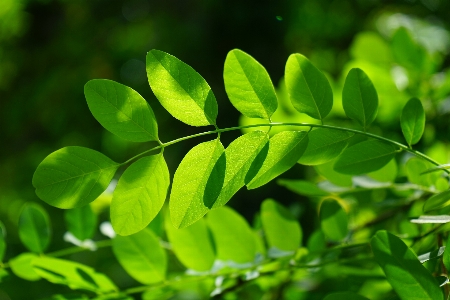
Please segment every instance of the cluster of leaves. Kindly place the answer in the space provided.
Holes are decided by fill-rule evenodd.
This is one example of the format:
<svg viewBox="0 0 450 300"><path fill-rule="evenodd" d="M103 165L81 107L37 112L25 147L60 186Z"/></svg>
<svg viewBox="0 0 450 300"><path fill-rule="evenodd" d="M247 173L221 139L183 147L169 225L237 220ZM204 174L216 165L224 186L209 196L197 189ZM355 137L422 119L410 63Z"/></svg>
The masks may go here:
<svg viewBox="0 0 450 300"><path fill-rule="evenodd" d="M232 299L256 286L261 293L289 293L287 286L295 280L314 279L311 290L320 284L313 274L327 271L327 265L337 265L342 272L351 267L356 274L364 273L379 277L382 270L389 285L382 297L392 289L402 299L445 299L440 285L447 285L448 279L434 276L446 273L450 258L443 245L444 223L450 222L450 217L445 214L450 206L446 166L430 167L439 163L411 147L421 139L425 126L425 113L420 100L414 97L404 106L400 121L407 145L367 132L378 114L378 94L372 82L363 70L355 68L348 73L342 92L342 107L358 129L325 125L324 120L333 108L333 92L326 76L301 54L292 54L286 63L285 80L290 100L296 110L322 123L273 123L270 118L278 108L278 97L266 69L247 53L236 49L228 53L224 69L225 88L231 103L244 117L268 120L268 123L220 129L216 123L218 108L216 98L206 81L192 68L178 59L162 51L152 50L147 54L147 74L151 89L162 105L173 117L191 126L215 126L213 130L163 143L159 138L157 121L151 107L137 92L126 86L110 80L91 80L85 86L85 94L90 111L103 127L120 137L133 142L157 142L156 146L120 164L99 152L83 147L65 147L47 156L36 169L33 180L37 195L48 204L67 210L66 217L69 233L65 236L82 250L111 245L115 257L129 275L145 286L121 290L106 276L83 264L58 258L68 252L57 252L39 256L33 253L44 253L50 240L49 218L43 209L36 204L25 206L20 217L19 234L23 243L32 253L24 253L6 263L15 274L27 280L43 279L95 294L80 294L79 299L128 299L130 293L144 292L143 299L167 299L194 281L210 295ZM300 180L280 179L278 184L307 197L317 206L319 226L304 246L301 226L290 211L270 198L262 202L260 213L253 228L237 213L224 205L242 188L254 189L266 184L298 163L313 167L325 179L317 183ZM105 191L117 173L121 174L111 200L110 215L112 230L102 229L113 241L91 242L97 219L89 205ZM164 148L188 139L217 133L217 138L197 145L187 153L171 179L164 157ZM263 128L241 135L225 148L220 139L221 133L245 128ZM405 166L408 182L396 182L398 166L396 158L401 153L410 153ZM391 218L400 218L400 233L394 234L376 227ZM329 293L326 299L366 299L367 293ZM180 271L169 272L168 249L184 267L182 279L178 278ZM271 128L278 126L305 127L310 131L289 130L270 135ZM379 216L370 215L364 208L378 202ZM383 192L376 201L359 201L361 197L377 195L377 191ZM422 264L442 256L442 264ZM425 213L439 211L442 215L422 215L421 207ZM418 257L415 252L437 248ZM0 251L4 253L5 243L2 235ZM168 195L168 210L162 208ZM164 228L159 234L149 228ZM60 295L53 299L67 299Z"/></svg>

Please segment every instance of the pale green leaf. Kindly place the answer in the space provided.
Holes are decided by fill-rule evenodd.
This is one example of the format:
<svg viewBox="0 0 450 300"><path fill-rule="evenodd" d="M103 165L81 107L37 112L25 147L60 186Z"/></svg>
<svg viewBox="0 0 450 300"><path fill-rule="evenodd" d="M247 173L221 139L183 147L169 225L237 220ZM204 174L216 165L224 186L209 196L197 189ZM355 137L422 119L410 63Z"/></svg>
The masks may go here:
<svg viewBox="0 0 450 300"><path fill-rule="evenodd" d="M224 70L224 78L225 88L230 101L236 109L244 115L251 118L256 118L269 119L276 110L278 105L277 95L269 75L264 67L250 55L238 49L234 49L228 53L225 61Z"/></svg>
<svg viewBox="0 0 450 300"><path fill-rule="evenodd" d="M326 296L323 300L369 300L369 299L365 297L360 295L353 292L336 292L338 293L333 293Z"/></svg>
<svg viewBox="0 0 450 300"><path fill-rule="evenodd" d="M288 209L271 199L265 199L261 206L261 219L265 235L269 246L285 251L295 251L300 247L302 239L302 231L299 223L293 216Z"/></svg>
<svg viewBox="0 0 450 300"><path fill-rule="evenodd" d="M164 281L166 277L167 261L167 256L165 250L161 247L158 239L150 229L145 229L130 236L116 236L113 240L113 245L112 249L116 258L129 275L142 284L150 284Z"/></svg>
<svg viewBox="0 0 450 300"><path fill-rule="evenodd" d="M33 253L27 253L25 252L10 260L9 264L13 273L17 276L26 280L31 281L36 281L40 279L42 278L34 271L34 270L32 266L32 261L39 256Z"/></svg>
<svg viewBox="0 0 450 300"><path fill-rule="evenodd" d="M406 28L400 27L394 34L392 40L392 51L394 55L395 60L404 67L418 71L422 70L424 66L426 60L426 56L425 49L422 47L415 41Z"/></svg>
<svg viewBox="0 0 450 300"><path fill-rule="evenodd" d="M281 174L288 170L295 165L298 160L303 154L308 144L308 134L304 131L284 131L274 135L274 136L270 138L268 145L267 153L261 166L257 166L259 170L254 170L251 168L248 173L248 178L253 177L248 183L246 183L248 189L253 189L262 186Z"/></svg>
<svg viewBox="0 0 450 300"><path fill-rule="evenodd" d="M158 128L155 116L150 106L142 96L131 88L111 80L101 79L95 79L87 82L84 88L85 97L90 110L93 115L100 124L109 131L124 139L135 142L158 141Z"/></svg>
<svg viewBox="0 0 450 300"><path fill-rule="evenodd" d="M170 176L168 168L162 153L141 158L126 169L120 178L114 192L111 204L110 213L112 226L117 234L122 235L129 235L138 232L147 226L155 217L161 209L165 201L170 183Z"/></svg>
<svg viewBox="0 0 450 300"><path fill-rule="evenodd" d="M229 207L223 207L210 211L207 217L207 222L212 232L216 246L217 258L224 261L230 260L236 263L252 263L254 260L256 252L256 242L251 228L243 217Z"/></svg>
<svg viewBox="0 0 450 300"><path fill-rule="evenodd" d="M109 278L103 274L96 271L90 267L85 265L67 260L43 256L32 259L33 270L40 276L52 283L66 285L72 289L79 289L91 291L98 293L116 292L117 288Z"/></svg>
<svg viewBox="0 0 450 300"><path fill-rule="evenodd" d="M420 139L424 131L425 125L425 112L423 108L422 104L420 100L416 98L411 98L404 107L402 111L401 118L401 128L408 145L411 146L417 143Z"/></svg>
<svg viewBox="0 0 450 300"><path fill-rule="evenodd" d="M446 191L434 195L427 199L424 205L423 209L424 213L425 213L429 212L433 210L437 210L448 206L450 205L450 190L446 190Z"/></svg>
<svg viewBox="0 0 450 300"><path fill-rule="evenodd" d="M443 294L436 280L426 268L422 265L413 251L405 245L403 241L394 235L383 230L377 232L371 240L371 246L376 262L380 265L384 272L387 279L401 299L407 300L414 299L422 299L437 300L444 299Z"/></svg>
<svg viewBox="0 0 450 300"><path fill-rule="evenodd" d="M435 166L437 167L430 168L422 172L421 174L425 174L438 171L443 170L445 170L450 169L450 164L442 164L444 165Z"/></svg>
<svg viewBox="0 0 450 300"><path fill-rule="evenodd" d="M168 239L172 249L176 256L187 268L198 271L206 271L210 270L214 262L215 258L214 246L212 242L210 234L204 219L199 220L190 226L185 228L176 229L169 220L169 218L166 218L165 223L165 227Z"/></svg>
<svg viewBox="0 0 450 300"><path fill-rule="evenodd" d="M347 175L340 173L339 173L334 170L334 166L337 159L335 159L331 161L320 165L315 166L315 170L318 171L316 172L325 178L333 184L338 186L341 187L351 187L353 184L351 175Z"/></svg>
<svg viewBox="0 0 450 300"><path fill-rule="evenodd" d="M39 165L34 174L32 182L36 189L36 193L40 199L53 206L65 209L84 206L97 198L108 186L116 171L120 165L99 152L84 147L69 146L56 151L47 156Z"/></svg>
<svg viewBox="0 0 450 300"><path fill-rule="evenodd" d="M215 125L218 109L216 99L211 89L203 77L192 68L172 55L166 53L158 50L152 50L147 53L146 62L147 75L150 86L156 96L164 108L173 116L177 119L187 124L194 126L198 126Z"/></svg>
<svg viewBox="0 0 450 300"><path fill-rule="evenodd" d="M391 159L386 165L379 169L373 172L368 173L367 175L372 178L380 182L394 182L397 176L398 171L397 164L395 160L396 159Z"/></svg>
<svg viewBox="0 0 450 300"><path fill-rule="evenodd" d="M280 185L285 187L295 193L305 196L315 196L319 197L321 196L325 196L329 194L327 191L323 190L320 188L315 184L309 181L303 180L280 179L276 182Z"/></svg>
<svg viewBox="0 0 450 300"><path fill-rule="evenodd" d="M300 54L292 54L288 59L286 64L285 73L286 86L292 103L295 109L302 113L304 113L315 119L321 120L327 116L333 105L333 96L331 87L325 75L312 64L307 58Z"/></svg>
<svg viewBox="0 0 450 300"><path fill-rule="evenodd" d="M368 76L361 69L355 68L350 70L346 78L342 94L342 103L345 113L349 118L355 120L365 131L371 123L375 120L378 109L378 96L374 86Z"/></svg>
<svg viewBox="0 0 450 300"><path fill-rule="evenodd" d="M411 157L406 164L406 171L407 177L409 182L422 186L429 187L433 186L440 175L439 173L425 173L432 165L428 162L420 158L416 157Z"/></svg>
<svg viewBox="0 0 450 300"><path fill-rule="evenodd" d="M376 140L367 140L346 148L338 158L333 168L338 172L351 175L357 175L372 172L377 170L388 164L390 160L394 157L397 150L393 145Z"/></svg>
<svg viewBox="0 0 450 300"><path fill-rule="evenodd" d="M64 215L68 231L72 233L75 237L82 241L90 238L94 235L97 224L97 215L93 211L90 205L87 205L82 207L78 208L71 209L66 211Z"/></svg>
<svg viewBox="0 0 450 300"><path fill-rule="evenodd" d="M220 190L224 177L223 173L218 170L223 168L215 167L216 164L220 166L225 163L223 159L219 160L224 151L224 149L219 139L202 143L194 147L187 153L178 167L174 175L169 204L171 220L173 224L176 228L189 226L207 213L210 207L209 201L213 198L216 198ZM207 185L209 180L212 184Z"/></svg>
<svg viewBox="0 0 450 300"><path fill-rule="evenodd" d="M320 215L321 228L325 235L332 240L339 241L343 239L347 236L348 232L348 219L347 215L345 211L337 201L333 199L326 199L321 203L319 217Z"/></svg>
<svg viewBox="0 0 450 300"><path fill-rule="evenodd" d="M344 131L322 128L318 128L308 133L309 142L305 152L298 161L298 163L306 165L320 165L332 160L341 154L343 150L348 146L349 139L354 135Z"/></svg>
<svg viewBox="0 0 450 300"><path fill-rule="evenodd" d="M33 203L26 203L20 215L18 227L20 239L25 246L31 251L37 253L41 253L45 251L48 246L50 242L51 232L50 222L49 217L47 213L40 205Z"/></svg>

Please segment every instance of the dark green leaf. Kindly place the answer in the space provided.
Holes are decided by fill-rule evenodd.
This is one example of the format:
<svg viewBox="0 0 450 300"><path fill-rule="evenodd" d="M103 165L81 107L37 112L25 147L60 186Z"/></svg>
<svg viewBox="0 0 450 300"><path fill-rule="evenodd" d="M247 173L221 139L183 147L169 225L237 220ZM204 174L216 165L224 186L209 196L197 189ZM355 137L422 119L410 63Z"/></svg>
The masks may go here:
<svg viewBox="0 0 450 300"><path fill-rule="evenodd" d="M51 231L50 223L48 215L46 211L42 207L37 204L33 203L27 203L24 207L20 215L18 227L19 231L19 235L20 239L25 246L31 251L36 253L40 253L44 252L50 243Z"/></svg>
<svg viewBox="0 0 450 300"><path fill-rule="evenodd" d="M151 88L163 107L173 116L184 123L195 126L215 125L218 109L216 99L211 89L203 77L192 68L175 57L159 50L152 50L147 54L146 61L146 65L148 80Z"/></svg>
<svg viewBox="0 0 450 300"><path fill-rule="evenodd" d="M97 198L108 186L116 171L120 165L99 152L87 148L72 146L63 148L54 152L49 155L40 163L35 172L33 178L33 185L36 189L36 194L44 201L53 206L65 209L84 206Z"/></svg>
<svg viewBox="0 0 450 300"><path fill-rule="evenodd" d="M302 113L304 113L315 119L321 120L327 116L333 105L333 96L331 87L325 75L314 66L307 58L300 54L292 54L288 59L286 65L285 74L286 86L292 103L295 109Z"/></svg>
<svg viewBox="0 0 450 300"><path fill-rule="evenodd" d="M315 184L309 181L303 180L280 179L276 182L280 185L285 187L295 193L305 196L325 196L329 194L328 192L321 189Z"/></svg>
<svg viewBox="0 0 450 300"><path fill-rule="evenodd" d="M26 280L31 281L36 281L42 278L34 271L34 270L32 266L32 261L39 256L33 253L22 253L16 257L10 260L9 264L13 273L17 276Z"/></svg>
<svg viewBox="0 0 450 300"><path fill-rule="evenodd" d="M369 299L358 294L351 292L336 292L338 293L333 293L326 296L323 300L369 300Z"/></svg>
<svg viewBox="0 0 450 300"><path fill-rule="evenodd" d="M426 201L423 208L424 213L426 213L430 211L440 209L446 207L450 205L450 190L446 190L446 191L440 193L432 196L428 199Z"/></svg>
<svg viewBox="0 0 450 300"><path fill-rule="evenodd" d="M138 232L147 226L155 217L161 209L165 201L170 183L170 176L168 168L162 153L161 154L144 157L133 163L121 176L114 192L110 210L111 220L112 225L116 233L120 235L129 235Z"/></svg>
<svg viewBox="0 0 450 300"><path fill-rule="evenodd" d="M6 234L6 230L2 222L0 220L0 262L3 260L6 249L6 239L5 241Z"/></svg>
<svg viewBox="0 0 450 300"><path fill-rule="evenodd" d="M444 251L443 256L443 263L446 269L449 270L450 268L450 238L447 238L447 240L445 248L448 251Z"/></svg>
<svg viewBox="0 0 450 300"><path fill-rule="evenodd" d="M97 223L97 216L92 210L91 205L88 205L78 208L71 209L66 211L64 216L65 216L66 225L69 231L77 238L82 241L89 239L94 235Z"/></svg>
<svg viewBox="0 0 450 300"><path fill-rule="evenodd" d="M383 230L384 231L378 231L371 241L371 245L375 259L384 271L387 279L401 299L409 300L410 299L422 299L437 300L444 299L443 294L436 280L426 268L421 264L413 251L405 245L401 239Z"/></svg>
<svg viewBox="0 0 450 300"><path fill-rule="evenodd" d="M376 140L367 140L346 148L338 158L333 168L338 172L351 175L357 175L375 171L385 166L394 157L397 150L393 145Z"/></svg>
<svg viewBox="0 0 450 300"><path fill-rule="evenodd" d="M348 74L344 86L342 94L342 104L346 114L351 119L356 120L365 131L368 127L376 118L378 107L378 96L374 86L368 76L360 69L354 67Z"/></svg>
<svg viewBox="0 0 450 300"><path fill-rule="evenodd" d="M416 144L420 139L424 131L425 125L425 113L422 104L420 100L416 98L411 98L407 103L403 109L401 116L401 128L404 136L409 146Z"/></svg>
<svg viewBox="0 0 450 300"><path fill-rule="evenodd" d="M234 107L244 115L251 118L256 118L269 119L276 110L278 105L277 95L269 75L264 67L251 56L237 48L229 52L225 61L224 72L224 81L227 94Z"/></svg>
<svg viewBox="0 0 450 300"><path fill-rule="evenodd" d="M90 110L93 115L102 126L114 134L124 139L135 142L158 141L158 128L155 116L150 106L143 97L131 88L111 80L100 79L90 80L85 86L84 89L85 96Z"/></svg>
<svg viewBox="0 0 450 300"><path fill-rule="evenodd" d="M322 203L320 207L320 216L321 228L325 235L332 240L339 241L343 239L347 236L348 232L348 218L346 213L339 203L333 199L325 199Z"/></svg>

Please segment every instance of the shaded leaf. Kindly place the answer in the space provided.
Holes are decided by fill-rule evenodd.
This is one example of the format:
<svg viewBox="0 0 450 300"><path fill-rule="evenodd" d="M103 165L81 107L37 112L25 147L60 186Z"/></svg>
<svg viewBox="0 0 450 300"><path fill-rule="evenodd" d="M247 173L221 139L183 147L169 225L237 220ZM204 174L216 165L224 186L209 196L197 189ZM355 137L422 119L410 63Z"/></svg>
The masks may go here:
<svg viewBox="0 0 450 300"><path fill-rule="evenodd" d="M6 230L3 223L0 220L0 262L3 260L7 245L6 244L6 239L5 241L6 234Z"/></svg>
<svg viewBox="0 0 450 300"><path fill-rule="evenodd" d="M325 75L312 64L307 58L300 54L291 54L286 63L285 74L286 86L292 103L295 109L302 113L304 113L315 119L321 120L326 117L331 110L333 103L333 96L331 87Z"/></svg>
<svg viewBox="0 0 450 300"><path fill-rule="evenodd" d="M110 212L112 225L116 233L120 235L129 235L138 232L147 226L155 217L161 209L165 201L170 183L170 176L168 168L162 153L141 158L126 169L119 180L112 199Z"/></svg>
<svg viewBox="0 0 450 300"><path fill-rule="evenodd" d="M394 34L392 40L392 51L397 62L403 66L407 68L419 71L424 67L426 56L425 49L420 46L416 42L411 36L407 29L401 26Z"/></svg>
<svg viewBox="0 0 450 300"><path fill-rule="evenodd" d="M439 249L429 252L423 254L417 257L421 263L423 263L430 260L441 257L444 254L446 247L444 246L440 247L439 248Z"/></svg>
<svg viewBox="0 0 450 300"><path fill-rule="evenodd" d="M397 176L398 171L397 164L395 160L396 159L391 159L386 165L379 169L375 171L371 172L367 174L370 178L374 179L380 182L394 182Z"/></svg>
<svg viewBox="0 0 450 300"><path fill-rule="evenodd" d="M97 224L97 215L93 211L90 205L87 205L82 207L78 208L71 209L66 211L64 215L67 227L70 232L77 238L82 241L92 238L95 232Z"/></svg>
<svg viewBox="0 0 450 300"><path fill-rule="evenodd" d="M264 67L251 56L244 52L238 49L234 49L228 53L225 61L224 70L224 78L225 88L230 101L236 109L244 115L251 118L256 118L269 119L276 110L278 105L277 95L269 75Z"/></svg>
<svg viewBox="0 0 450 300"><path fill-rule="evenodd" d="M318 171L316 172L325 178L331 183L340 187L351 187L353 183L352 182L352 176L350 175L346 175L335 171L334 166L336 162L337 158L333 160L324 164L319 165L315 166L315 170Z"/></svg>
<svg viewBox="0 0 450 300"><path fill-rule="evenodd" d="M146 67L148 79L151 89L162 105L169 113L177 119L187 124L194 126L198 126L215 125L218 109L216 99L211 89L203 77L192 68L174 56L158 50L152 50L147 53L146 62Z"/></svg>
<svg viewBox="0 0 450 300"><path fill-rule="evenodd" d="M447 249L447 251L444 251L443 255L443 259L442 261L446 269L449 270L450 266L450 238L447 238L445 249ZM444 247L439 247L442 248Z"/></svg>
<svg viewBox="0 0 450 300"><path fill-rule="evenodd" d="M114 134L124 139L135 142L158 141L158 125L153 111L150 106L142 96L131 88L111 80L101 79L94 79L85 84L84 91L88 106L91 112L98 122L105 128Z"/></svg>
<svg viewBox="0 0 450 300"><path fill-rule="evenodd" d="M325 199L321 204L319 213L321 228L324 234L329 238L336 241L340 241L346 237L348 233L348 218L346 213L339 203L333 199Z"/></svg>
<svg viewBox="0 0 450 300"><path fill-rule="evenodd" d="M21 254L14 258L10 260L9 264L13 273L17 276L26 280L31 281L36 281L42 278L34 271L32 264L32 261L39 256L33 253L21 253Z"/></svg>
<svg viewBox="0 0 450 300"><path fill-rule="evenodd" d="M51 232L50 221L47 213L40 205L33 203L27 203L24 207L20 215L18 227L20 239L25 246L31 251L37 253L41 253L45 251L48 246L50 242Z"/></svg>
<svg viewBox="0 0 450 300"><path fill-rule="evenodd" d="M280 179L276 182L280 185L285 187L295 193L305 196L315 196L319 197L321 196L325 196L329 194L327 191L323 190L315 184L309 181L303 180Z"/></svg>
<svg viewBox="0 0 450 300"><path fill-rule="evenodd" d="M369 300L369 299L365 297L360 295L353 292L336 292L338 293L333 293L326 296L323 300Z"/></svg>
<svg viewBox="0 0 450 300"><path fill-rule="evenodd" d="M422 210L426 213L430 211L440 209L446 207L450 205L450 190L446 190L446 191L434 195L427 199Z"/></svg>
<svg viewBox="0 0 450 300"><path fill-rule="evenodd" d="M422 104L420 100L416 98L411 98L404 107L402 111L401 118L401 128L404 136L409 146L416 144L420 139L424 131L425 125L425 112L423 108Z"/></svg>
<svg viewBox="0 0 450 300"><path fill-rule="evenodd" d="M65 209L84 206L97 198L108 186L116 171L120 165L99 152L87 148L73 146L63 148L52 153L45 158L39 165L34 173L32 183L36 189L36 193L40 199L53 206Z"/></svg>

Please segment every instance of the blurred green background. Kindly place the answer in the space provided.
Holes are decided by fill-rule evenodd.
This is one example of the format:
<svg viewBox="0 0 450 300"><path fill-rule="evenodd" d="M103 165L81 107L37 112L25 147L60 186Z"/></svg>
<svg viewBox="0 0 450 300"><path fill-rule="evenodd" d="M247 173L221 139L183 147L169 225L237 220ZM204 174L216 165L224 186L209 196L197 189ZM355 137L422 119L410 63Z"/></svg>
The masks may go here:
<svg viewBox="0 0 450 300"><path fill-rule="evenodd" d="M31 184L32 175L39 162L50 153L62 147L76 145L95 149L120 162L146 149L152 145L127 142L104 130L89 112L83 93L83 85L92 78L112 79L135 89L149 102L155 112L159 125L160 138L164 142L206 130L185 125L172 117L162 108L148 86L145 70L145 55L152 48L170 53L190 65L206 79L215 93L219 107L218 126L223 128L254 122L241 118L226 97L222 76L223 64L228 51L238 48L250 54L266 67L279 93L281 104L273 121L313 122L312 120L295 112L287 103L282 80L285 62L291 53L302 53L327 74L335 91L335 104L331 118L335 124L351 125L345 123L339 94L348 69L356 66L363 69L373 81L380 98L380 107L376 124L372 130L403 142L398 120L401 109L410 97L417 96L423 101L429 123L419 148L427 147L430 155L442 163L448 162L450 95L450 18L450 2L446 0L358 0L250 1L108 0L77 1L59 0L0 0L0 219L6 227L8 248L5 261L25 251L17 236L18 215L25 201L38 202L50 213L54 231L50 252L71 246L62 239L65 230L62 211L49 206L38 199ZM275 182L251 192L242 190L228 203L251 222L262 200L270 196L289 207L300 218L306 237L312 231L307 212L311 210L301 197L281 188ZM54 286L42 281L29 283L12 275L0 284L0 299L30 299L29 295L47 296L67 288ZM133 286L134 282L127 277L123 278L119 267L107 249L100 253L75 254L74 259L92 265L105 272L120 286ZM172 175L186 152L203 139L194 139L168 148L165 156ZM289 178L311 178L316 176L311 169L298 165L282 177ZM108 211L100 205L97 209L101 221L108 220ZM225 146L237 137L238 132L222 135Z"/></svg>

